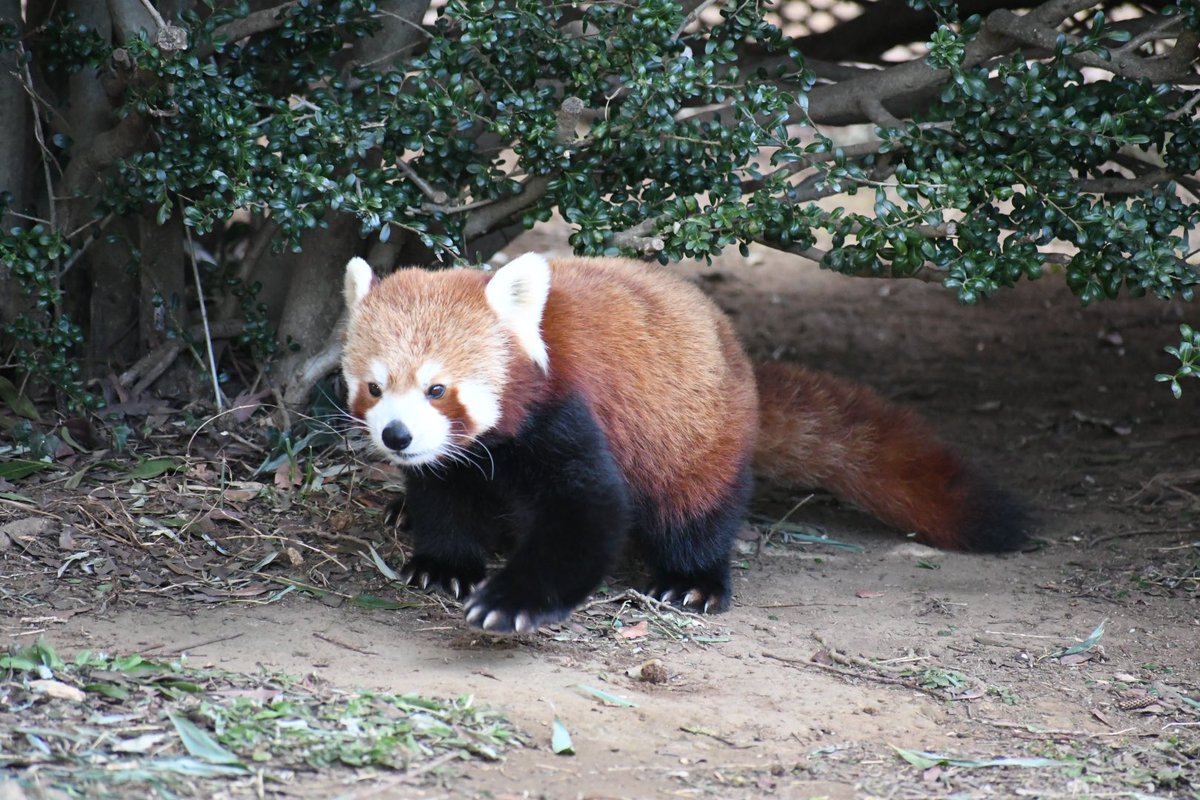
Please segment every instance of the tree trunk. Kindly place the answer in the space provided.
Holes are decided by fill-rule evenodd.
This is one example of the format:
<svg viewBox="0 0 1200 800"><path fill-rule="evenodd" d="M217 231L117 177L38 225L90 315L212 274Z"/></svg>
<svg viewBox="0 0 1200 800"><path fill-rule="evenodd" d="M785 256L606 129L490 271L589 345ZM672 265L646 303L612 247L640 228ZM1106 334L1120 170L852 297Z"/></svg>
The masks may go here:
<svg viewBox="0 0 1200 800"><path fill-rule="evenodd" d="M17 52L9 52L0 59L0 191L11 192L11 205L16 211L31 211L31 169L35 164L31 132L30 100L23 88L19 76L21 67ZM29 305L8 269L0 269L0 325L11 321L29 309ZM0 0L0 19L20 22L22 0ZM17 218L6 212L0 219L6 229L21 223Z"/></svg>
<svg viewBox="0 0 1200 800"><path fill-rule="evenodd" d="M146 214L139 218L139 246L141 253L139 276L139 348L141 352L148 352L163 343L167 336L187 328L190 322L185 283L189 262L185 248L181 217L177 212L162 226L155 223L152 209L147 209Z"/></svg>
<svg viewBox="0 0 1200 800"><path fill-rule="evenodd" d="M305 364L329 345L342 312L343 300L341 289L345 264L354 253L358 242L356 219L340 214L329 219L329 228L319 229L302 239L303 253L270 254L265 260L267 273L287 282L288 293L278 331L282 352L270 370L274 383L286 405L294 408L303 404L315 381L305 371Z"/></svg>
<svg viewBox="0 0 1200 800"><path fill-rule="evenodd" d="M139 295L138 275L131 267L132 257L128 242L136 240L137 227L130 220L120 219L112 222L105 234L119 234L115 236L104 235L92 243L86 256L91 286L84 296L90 295L90 302L87 375L92 376L106 374L111 370L125 368L139 358L139 304L130 301Z"/></svg>

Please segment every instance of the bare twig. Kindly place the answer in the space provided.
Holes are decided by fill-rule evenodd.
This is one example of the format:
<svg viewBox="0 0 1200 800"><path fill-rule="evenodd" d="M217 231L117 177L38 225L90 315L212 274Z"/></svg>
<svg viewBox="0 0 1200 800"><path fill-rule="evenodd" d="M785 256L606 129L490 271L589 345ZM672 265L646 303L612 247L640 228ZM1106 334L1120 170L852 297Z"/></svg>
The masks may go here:
<svg viewBox="0 0 1200 800"><path fill-rule="evenodd" d="M214 392L214 399L218 413L224 409L224 398L220 387L217 373L212 334L210 329L207 309L201 277L195 252L195 246L191 236L190 227L184 224L184 230L188 245L188 255L191 262L197 297L202 319L202 324L211 380Z"/></svg>
<svg viewBox="0 0 1200 800"><path fill-rule="evenodd" d="M831 150L817 153L806 153L803 158L783 166L761 179L747 181L742 184L742 190L747 193L755 191L763 187L766 183L779 177L792 175L817 164L833 161L840 157L851 160L877 154L884 141L877 139L872 139L867 141L844 145L835 145Z"/></svg>
<svg viewBox="0 0 1200 800"><path fill-rule="evenodd" d="M448 198L445 193L432 187L429 183L419 176L407 162L401 158L396 160L396 165L431 203L439 205L446 203Z"/></svg>
<svg viewBox="0 0 1200 800"><path fill-rule="evenodd" d="M656 228L665 221L663 217L655 217L647 219L628 229L611 233L608 238L608 243L614 246L633 250L644 255L652 255L662 251L665 247L665 242L661 237L652 235Z"/></svg>
<svg viewBox="0 0 1200 800"><path fill-rule="evenodd" d="M698 20L703 11L719 0L703 0L687 14L684 20L675 33L675 39L679 39L690 25Z"/></svg>
<svg viewBox="0 0 1200 800"><path fill-rule="evenodd" d="M974 721L1000 728L1017 730L1038 738L1053 737L1090 738L1100 738L1131 735L1142 737L1156 737L1158 732L1138 732L1132 728L1096 733L1079 730L1053 729L1048 728L1042 729L1030 724L989 719L980 717L973 717Z"/></svg>
<svg viewBox="0 0 1200 800"><path fill-rule="evenodd" d="M283 23L285 14L300 3L300 0L290 0L277 6L250 13L245 17L217 28L213 31L212 39L221 39L233 42L280 27ZM205 58L214 51L212 44L197 49L195 55L199 58Z"/></svg>
<svg viewBox="0 0 1200 800"><path fill-rule="evenodd" d="M206 640L193 644L180 647L176 647L158 654L157 657L164 658L181 655L185 653L193 652L209 645L226 642L237 639L244 635L242 631L234 634L227 635ZM141 651L142 655L146 655L161 649L164 645L159 645L145 649Z"/></svg>
<svg viewBox="0 0 1200 800"><path fill-rule="evenodd" d="M324 635L319 632L314 632L312 636L326 642L345 649L365 655L379 655L376 652L361 648L355 646L343 641Z"/></svg>
<svg viewBox="0 0 1200 800"><path fill-rule="evenodd" d="M154 20L159 29L167 27L167 24L157 10L149 0L141 0L142 4Z"/></svg>
<svg viewBox="0 0 1200 800"><path fill-rule="evenodd" d="M210 339L227 338L239 335L245 326L241 319L232 319L214 322L211 326L197 325L188 329L185 336L180 336L167 340L162 345L141 358L131 367L119 376L118 385L125 387L135 384L132 391L135 395L145 391L169 366L188 345L189 341L203 335Z"/></svg>
<svg viewBox="0 0 1200 800"><path fill-rule="evenodd" d="M1070 59L1081 65L1133 78L1144 78L1156 81L1166 81L1179 77L1173 65L1146 60L1129 51L1110 51L1111 60L1107 60L1092 52L1076 52ZM1053 25L1042 23L1031 14L1019 17L1006 9L1001 9L989 14L986 25L990 32L1002 35L1019 42L1054 52L1060 33ZM1066 35L1066 42L1073 44L1080 42L1078 37Z"/></svg>
<svg viewBox="0 0 1200 800"><path fill-rule="evenodd" d="M781 656L766 652L761 652L762 657L778 661L787 664L813 668L850 678L861 679L883 684L900 686L913 689L918 688L913 681L886 676L875 673L857 671L814 661L810 659L798 659Z"/></svg>
<svg viewBox="0 0 1200 800"><path fill-rule="evenodd" d="M1118 532L1093 538L1088 544L1089 547L1094 547L1102 543L1124 538L1148 535L1193 535L1200 534L1200 528L1145 528Z"/></svg>
<svg viewBox="0 0 1200 800"><path fill-rule="evenodd" d="M21 66L21 73L20 78L23 89L28 94L33 115L33 129L35 140L42 154L42 162L46 186L48 210L48 222L51 229L57 229L57 207L53 189L54 185L49 165L53 162L53 155L45 143L39 99L34 88L32 76L29 65L30 59L22 44L18 44Z"/></svg>

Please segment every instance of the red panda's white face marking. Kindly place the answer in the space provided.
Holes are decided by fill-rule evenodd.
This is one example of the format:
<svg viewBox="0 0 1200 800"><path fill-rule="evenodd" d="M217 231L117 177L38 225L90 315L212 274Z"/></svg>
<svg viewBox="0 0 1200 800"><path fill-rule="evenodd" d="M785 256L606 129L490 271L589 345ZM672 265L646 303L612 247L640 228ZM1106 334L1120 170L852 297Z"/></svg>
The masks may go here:
<svg viewBox="0 0 1200 800"><path fill-rule="evenodd" d="M401 384L393 385L386 364L377 358L371 362L372 384L380 388L377 402L364 413L363 419L376 447L398 463L414 465L435 461L447 451L451 440L451 420L438 410L430 389L444 385L432 382L441 371L441 364L430 362L417 369L415 385L407 386ZM396 445L402 442L404 446L398 449Z"/></svg>
<svg viewBox="0 0 1200 800"><path fill-rule="evenodd" d="M345 296L351 312L342 359L352 413L364 422L374 444L390 460L409 467L461 456L466 446L500 422L510 360L521 349L544 368L548 354L540 334L541 315L549 285L549 266L539 257L526 256L499 270L489 283L483 273L461 270L442 271L403 270L377 282L366 263L357 258L347 265ZM538 281L539 263L544 280Z"/></svg>

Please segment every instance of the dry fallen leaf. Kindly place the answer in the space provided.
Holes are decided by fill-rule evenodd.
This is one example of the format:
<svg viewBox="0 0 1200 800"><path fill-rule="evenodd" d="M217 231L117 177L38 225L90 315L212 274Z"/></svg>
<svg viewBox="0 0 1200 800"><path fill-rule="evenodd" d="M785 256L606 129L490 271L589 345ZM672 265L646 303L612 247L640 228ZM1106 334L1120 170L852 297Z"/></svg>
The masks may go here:
<svg viewBox="0 0 1200 800"><path fill-rule="evenodd" d="M626 639L635 639L647 636L649 631L647 621L644 620L631 626L624 627L617 630L617 636Z"/></svg>
<svg viewBox="0 0 1200 800"><path fill-rule="evenodd" d="M75 702L83 702L86 698L86 694L76 687L51 679L29 681L29 686L33 691L58 699L69 700Z"/></svg>

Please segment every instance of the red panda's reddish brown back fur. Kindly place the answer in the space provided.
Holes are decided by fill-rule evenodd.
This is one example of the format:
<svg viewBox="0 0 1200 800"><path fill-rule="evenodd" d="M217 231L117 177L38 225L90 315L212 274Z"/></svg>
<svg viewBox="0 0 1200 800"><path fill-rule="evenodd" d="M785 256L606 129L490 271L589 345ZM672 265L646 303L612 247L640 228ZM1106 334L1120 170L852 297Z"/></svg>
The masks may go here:
<svg viewBox="0 0 1200 800"><path fill-rule="evenodd" d="M582 392L606 430L614 457L635 490L654 499L668 513L683 518L708 511L725 499L752 454L757 427L757 402L752 368L727 318L696 287L652 265L609 259L562 259L552 261L551 289L541 328L549 355L550 381L553 393Z"/></svg>

